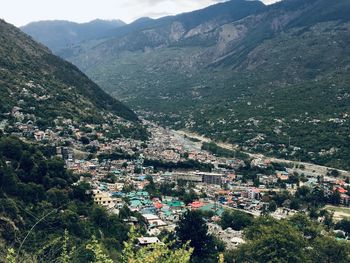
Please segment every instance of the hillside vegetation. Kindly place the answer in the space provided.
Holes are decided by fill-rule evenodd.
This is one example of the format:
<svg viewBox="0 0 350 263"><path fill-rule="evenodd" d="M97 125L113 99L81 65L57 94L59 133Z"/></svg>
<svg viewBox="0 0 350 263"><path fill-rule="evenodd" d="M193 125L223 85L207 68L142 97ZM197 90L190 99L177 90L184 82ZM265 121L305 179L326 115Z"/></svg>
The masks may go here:
<svg viewBox="0 0 350 263"><path fill-rule="evenodd" d="M58 119L64 119L80 125L88 123L93 124L100 124L112 119L119 119L128 121L130 127L134 126L138 130L139 122L137 115L126 106L109 95L93 82L75 66L55 56L45 47L35 42L29 37L13 26L1 20L0 25L0 90L1 94L0 103L0 121L25 123L32 122L42 128L53 127Z"/></svg>
<svg viewBox="0 0 350 263"><path fill-rule="evenodd" d="M91 197L85 193L90 189L89 184L80 183L76 184L78 177L64 168L64 161L45 154L36 146L24 144L17 139L6 137L0 137L0 261L3 261L9 247L14 248L18 254L16 262L56 262L62 253L65 231L69 233L69 240L66 245L70 251L75 247L75 253L72 257L73 262L91 262L94 258L92 253L85 248L93 235L99 239L104 238L102 243L114 256L122 247L122 242L128 239L129 226L124 223L117 215L110 216L102 207L94 206Z"/></svg>

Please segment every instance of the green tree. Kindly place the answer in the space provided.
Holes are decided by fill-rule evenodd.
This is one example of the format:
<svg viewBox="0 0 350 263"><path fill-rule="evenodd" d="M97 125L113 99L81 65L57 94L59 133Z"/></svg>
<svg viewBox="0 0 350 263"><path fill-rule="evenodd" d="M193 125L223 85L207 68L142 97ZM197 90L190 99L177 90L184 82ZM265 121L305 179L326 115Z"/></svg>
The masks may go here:
<svg viewBox="0 0 350 263"><path fill-rule="evenodd" d="M221 218L220 224L223 229L230 227L235 230L241 230L250 225L253 223L253 216L244 212L238 211L225 210L222 215Z"/></svg>
<svg viewBox="0 0 350 263"><path fill-rule="evenodd" d="M316 238L313 244L312 254L312 258L314 262L340 263L345 263L350 262L350 246L349 242L345 241L337 241L334 237L326 236L323 236Z"/></svg>
<svg viewBox="0 0 350 263"><path fill-rule="evenodd" d="M75 249L75 247L70 248L70 252L68 247L69 245L69 234L67 230L65 230L64 235L63 241L62 250L60 257L60 262L63 263L67 263L71 262L72 258L72 254L74 253Z"/></svg>
<svg viewBox="0 0 350 263"><path fill-rule="evenodd" d="M340 191L335 191L330 195L329 200L329 202L334 205L339 205L341 200L341 196L339 192Z"/></svg>
<svg viewBox="0 0 350 263"><path fill-rule="evenodd" d="M77 184L73 186L72 185L73 190L71 194L73 198L75 198L83 202L86 202L91 201L91 194L88 194L91 189L91 187L89 183L87 183L81 182Z"/></svg>
<svg viewBox="0 0 350 263"><path fill-rule="evenodd" d="M304 240L303 235L286 221L279 221L275 220L270 217L261 217L250 227L245 232L245 236L247 242L239 247L236 253L236 262L305 262L307 258L305 249L306 245L306 241Z"/></svg>
<svg viewBox="0 0 350 263"><path fill-rule="evenodd" d="M299 210L301 205L300 202L301 201L297 198L293 198L290 203L290 209L297 210Z"/></svg>
<svg viewBox="0 0 350 263"><path fill-rule="evenodd" d="M86 145L90 143L90 139L84 136L80 138L80 140L82 143L82 144Z"/></svg>
<svg viewBox="0 0 350 263"><path fill-rule="evenodd" d="M311 220L303 213L299 212L291 217L289 220L290 224L294 227L299 231L303 233L304 237L306 237L312 240L313 239L320 235L322 229L319 223L316 222Z"/></svg>
<svg viewBox="0 0 350 263"><path fill-rule="evenodd" d="M342 230L343 231L347 233L347 235L350 235L350 220L348 219L342 219L342 220L336 223L335 228L336 229Z"/></svg>
<svg viewBox="0 0 350 263"><path fill-rule="evenodd" d="M113 261L108 255L108 254L103 247L97 240L95 236L93 236L91 241L86 245L86 249L91 251L94 255L94 261L90 262L93 263L113 263Z"/></svg>
<svg viewBox="0 0 350 263"><path fill-rule="evenodd" d="M16 263L16 254L14 249L13 248L9 248L11 249L8 249L6 257L6 262L9 263Z"/></svg>
<svg viewBox="0 0 350 263"><path fill-rule="evenodd" d="M134 169L134 173L137 174L141 174L142 170L141 167L135 167Z"/></svg>
<svg viewBox="0 0 350 263"><path fill-rule="evenodd" d="M183 200L185 204L189 204L189 203L193 202L193 201L198 199L198 197L194 190L192 189L191 188L189 192L184 194L183 199Z"/></svg>
<svg viewBox="0 0 350 263"><path fill-rule="evenodd" d="M273 200L269 202L268 207L268 211L271 212L275 212L277 208L277 203Z"/></svg>
<svg viewBox="0 0 350 263"><path fill-rule="evenodd" d="M176 228L176 232L178 237L180 241L183 245L190 241L189 245L195 249L193 255L200 258L207 257L211 255L215 254L214 244L212 236L208 234L208 228L200 213L195 211L188 211L183 214Z"/></svg>
<svg viewBox="0 0 350 263"><path fill-rule="evenodd" d="M340 174L338 170L332 169L329 173L329 175L334 177L338 177Z"/></svg>

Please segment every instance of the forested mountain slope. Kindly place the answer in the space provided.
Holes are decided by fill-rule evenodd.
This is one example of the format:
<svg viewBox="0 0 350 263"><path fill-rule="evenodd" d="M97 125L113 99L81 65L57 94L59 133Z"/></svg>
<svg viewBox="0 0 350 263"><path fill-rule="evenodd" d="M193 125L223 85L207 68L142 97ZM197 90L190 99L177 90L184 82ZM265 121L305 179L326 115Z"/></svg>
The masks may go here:
<svg viewBox="0 0 350 263"><path fill-rule="evenodd" d="M0 21L0 89L1 93L0 104L0 113L1 119L8 119L12 116L23 121L31 120L44 126L48 126L53 125L55 119L59 117L78 122L97 123L102 123L109 113L110 114L132 121L138 121L136 114L127 107L106 93L102 90L76 67L52 54L47 48L35 42L29 37L13 26L3 21Z"/></svg>

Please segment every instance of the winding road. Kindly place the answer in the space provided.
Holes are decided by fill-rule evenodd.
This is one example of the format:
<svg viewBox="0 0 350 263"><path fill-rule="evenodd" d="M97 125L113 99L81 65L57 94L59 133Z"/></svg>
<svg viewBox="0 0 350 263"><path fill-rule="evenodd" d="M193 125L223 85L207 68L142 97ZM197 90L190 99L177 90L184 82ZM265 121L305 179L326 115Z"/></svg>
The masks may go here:
<svg viewBox="0 0 350 263"><path fill-rule="evenodd" d="M337 169L331 167L323 166L311 163L296 161L264 156L263 154L256 154L248 152L243 152L246 154L255 159L268 160L272 162L280 163L284 163L293 164L294 168L289 169L293 172L304 173L305 175L314 176L316 177L320 175L326 176L330 170L337 170L341 176L346 177L350 177L350 172L348 171ZM178 135L183 137L186 135L187 137L194 138L201 142L195 143L185 138L183 139L191 143L189 144L196 145L196 149L200 149L201 143L206 142L211 142L211 139L192 132L187 131L183 130L173 130L171 131L174 135ZM230 150L237 150L238 146L232 144L221 142L216 142L214 141L217 145L223 148ZM296 168L295 167L302 165L305 167L304 169Z"/></svg>

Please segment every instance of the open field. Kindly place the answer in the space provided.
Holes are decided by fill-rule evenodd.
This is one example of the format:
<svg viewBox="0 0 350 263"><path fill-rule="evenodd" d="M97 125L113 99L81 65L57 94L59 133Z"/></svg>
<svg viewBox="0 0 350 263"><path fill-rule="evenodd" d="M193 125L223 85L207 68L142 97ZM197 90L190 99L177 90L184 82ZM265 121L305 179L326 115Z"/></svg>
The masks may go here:
<svg viewBox="0 0 350 263"><path fill-rule="evenodd" d="M328 205L325 208L329 211L333 211L334 213L334 218L336 221L340 220L344 218L350 218L350 207L340 207Z"/></svg>

